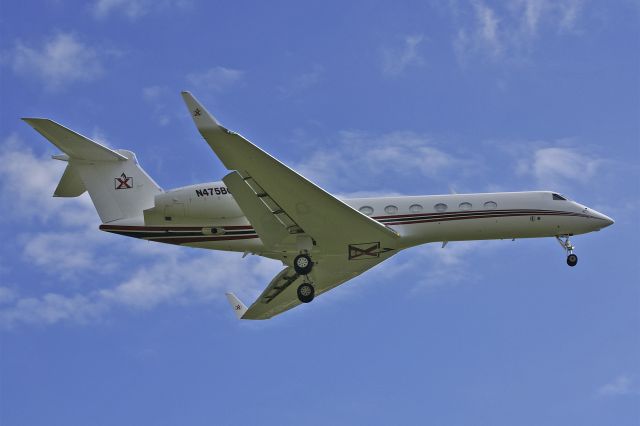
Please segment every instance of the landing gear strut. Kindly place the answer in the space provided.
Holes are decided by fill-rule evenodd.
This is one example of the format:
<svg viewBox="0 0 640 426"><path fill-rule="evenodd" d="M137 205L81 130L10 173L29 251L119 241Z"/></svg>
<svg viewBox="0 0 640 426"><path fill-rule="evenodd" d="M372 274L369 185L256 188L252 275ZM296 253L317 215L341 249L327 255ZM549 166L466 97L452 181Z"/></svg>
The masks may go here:
<svg viewBox="0 0 640 426"><path fill-rule="evenodd" d="M563 235L561 236L556 236L556 238L562 247L563 247L567 254L567 264L571 267L575 266L578 262L578 258L574 251L575 247L571 243L568 235Z"/></svg>
<svg viewBox="0 0 640 426"><path fill-rule="evenodd" d="M302 303L308 303L312 301L314 297L315 293L315 289L311 283L304 283L299 285L297 289L297 295L299 299Z"/></svg>
<svg viewBox="0 0 640 426"><path fill-rule="evenodd" d="M311 271L313 267L313 263L309 255L302 253L295 257L294 262L294 266L295 272L299 275L308 275Z"/></svg>

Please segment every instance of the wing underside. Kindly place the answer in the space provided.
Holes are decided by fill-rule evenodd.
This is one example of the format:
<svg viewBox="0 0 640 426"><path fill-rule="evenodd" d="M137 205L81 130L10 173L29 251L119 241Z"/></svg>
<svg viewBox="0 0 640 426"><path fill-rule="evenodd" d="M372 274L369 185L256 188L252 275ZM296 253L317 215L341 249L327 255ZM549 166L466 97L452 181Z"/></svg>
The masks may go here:
<svg viewBox="0 0 640 426"><path fill-rule="evenodd" d="M296 274L292 267L286 267L276 276L262 293L243 315L241 319L267 319L293 308L301 304L296 293L297 288L306 278ZM356 262L350 262L338 256L333 256L324 258L320 258L308 278L313 282L317 296L357 276L386 259L380 258L364 260Z"/></svg>

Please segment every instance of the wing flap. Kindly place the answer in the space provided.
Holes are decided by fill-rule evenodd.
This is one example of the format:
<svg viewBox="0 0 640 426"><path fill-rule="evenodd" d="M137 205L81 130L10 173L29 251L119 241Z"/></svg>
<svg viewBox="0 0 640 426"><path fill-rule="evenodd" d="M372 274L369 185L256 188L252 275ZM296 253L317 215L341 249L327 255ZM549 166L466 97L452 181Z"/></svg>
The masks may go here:
<svg viewBox="0 0 640 426"><path fill-rule="evenodd" d="M297 298L296 291L296 285L291 286L298 281L302 282L302 277L297 274L292 267L287 267L280 272L270 283L242 317L242 319L267 319L292 308L301 303Z"/></svg>
<svg viewBox="0 0 640 426"><path fill-rule="evenodd" d="M275 250L289 235L286 229L269 208L256 194L251 187L247 185L239 173L234 171L223 178L224 183L229 189L237 203L260 237L267 250Z"/></svg>

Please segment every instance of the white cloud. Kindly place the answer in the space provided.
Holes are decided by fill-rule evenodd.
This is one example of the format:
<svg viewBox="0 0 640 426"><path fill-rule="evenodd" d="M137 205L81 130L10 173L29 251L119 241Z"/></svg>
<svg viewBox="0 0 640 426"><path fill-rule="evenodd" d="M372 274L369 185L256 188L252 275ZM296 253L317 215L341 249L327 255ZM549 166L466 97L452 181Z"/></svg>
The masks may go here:
<svg viewBox="0 0 640 426"><path fill-rule="evenodd" d="M21 142L16 135L11 135L0 144L0 199L4 205L14 206L12 210L20 212L20 219L33 219L45 223L51 220L57 220L66 225L82 226L87 227L98 223L97 215L87 194L77 198L52 199L52 195L63 173L66 163L51 159L47 156L37 156ZM44 143L48 143L39 135L34 133L34 138L39 138Z"/></svg>
<svg viewBox="0 0 640 426"><path fill-rule="evenodd" d="M198 252L194 249L182 248L177 251L170 250L156 257L134 256L128 250L127 265L138 265L114 286L67 295L59 293L47 293L39 297L18 297L14 291L8 292L4 304L0 305L0 326L10 328L22 323L41 324L52 324L62 321L83 322L99 319L114 309L148 310L163 305L209 303L213 301L224 301L224 291L232 290L252 301L282 267L277 262L262 258L243 258L237 253L209 252ZM94 270L94 278L101 277L108 281L115 279L114 274L105 274ZM130 244L125 240L109 248L116 249ZM1 287L0 296L4 293Z"/></svg>
<svg viewBox="0 0 640 426"><path fill-rule="evenodd" d="M505 7L491 7L481 0L470 0L466 7L460 8L457 3L453 4L452 14L456 28L453 44L460 63L466 63L470 58L478 57L491 61L506 59L524 59L532 50L536 41L543 36L556 35L566 33L575 33L576 28L583 4L583 0L519 0L507 3Z"/></svg>
<svg viewBox="0 0 640 426"><path fill-rule="evenodd" d="M573 148L563 147L546 147L535 150L528 158L520 160L517 166L517 173L520 175L529 175L535 177L539 185L547 188L562 187L569 183L579 183L585 185L589 183L599 172L604 160L597 158Z"/></svg>
<svg viewBox="0 0 640 426"><path fill-rule="evenodd" d="M493 10L479 2L474 3L478 24L477 35L483 44L487 46L490 51L495 55L498 55L502 49L498 34L498 26L499 22Z"/></svg>
<svg viewBox="0 0 640 426"><path fill-rule="evenodd" d="M57 33L46 41L40 49L28 46L18 40L10 56L11 63L14 73L40 79L48 90L58 90L64 87L77 82L88 82L96 79L104 73L102 62L96 50L83 42L73 34L67 33Z"/></svg>
<svg viewBox="0 0 640 426"><path fill-rule="evenodd" d="M114 288L100 291L99 297L103 300L134 308L149 309L163 303L199 303L221 298L226 290L231 289L256 297L255 290L266 286L282 267L276 262L263 258L252 258L242 259L239 254L218 252L186 256L187 249L182 249L178 255L162 255L163 260L137 270L123 282Z"/></svg>
<svg viewBox="0 0 640 426"><path fill-rule="evenodd" d="M620 375L612 381L601 386L597 391L597 395L600 397L610 397L630 395L639 393L630 377L626 375Z"/></svg>
<svg viewBox="0 0 640 426"><path fill-rule="evenodd" d="M0 326L10 328L20 323L33 324L52 324L64 320L79 322L85 322L99 317L106 307L90 300L86 297L78 294L71 296L66 296L52 293L48 293L39 298L31 297L20 298L11 306L0 308Z"/></svg>
<svg viewBox="0 0 640 426"><path fill-rule="evenodd" d="M149 4L147 1L141 0L98 0L93 6L93 13L96 18L104 18L117 11L132 19L137 18L147 13Z"/></svg>
<svg viewBox="0 0 640 426"><path fill-rule="evenodd" d="M324 67L316 65L309 71L298 75L292 78L284 85L278 87L279 92L285 97L291 96L308 89L318 84L321 80L324 73Z"/></svg>
<svg viewBox="0 0 640 426"><path fill-rule="evenodd" d="M111 270L116 267L114 255L101 256L98 251L109 247L109 240L105 234L98 231L97 226L89 229L74 229L62 232L31 232L22 234L21 239L23 243L23 255L30 264L43 267L48 273L63 277L67 277L86 272L96 273Z"/></svg>
<svg viewBox="0 0 640 426"><path fill-rule="evenodd" d="M6 287L0 287L0 305L5 304L11 302L17 298L17 296L16 292L12 288Z"/></svg>
<svg viewBox="0 0 640 426"><path fill-rule="evenodd" d="M244 71L220 66L216 66L202 72L195 72L187 75L187 81L191 84L198 87L220 92L228 89L241 82L244 77L245 73Z"/></svg>
<svg viewBox="0 0 640 426"><path fill-rule="evenodd" d="M402 74L408 67L413 66L423 65L425 62L418 50L419 45L423 42L423 35L410 35L405 37L401 47L384 47L382 50L382 73L389 76L396 76Z"/></svg>
<svg viewBox="0 0 640 426"><path fill-rule="evenodd" d="M313 181L329 186L334 191L338 191L393 192L390 188L380 187L388 183L387 176L393 175L396 180L421 178L442 179L454 167L468 164L473 160L460 158L438 148L429 137L411 132L392 132L381 135L372 135L356 131L344 131L339 133L338 140L332 144L332 149L313 150L303 162L294 165L294 169Z"/></svg>
<svg viewBox="0 0 640 426"><path fill-rule="evenodd" d="M173 115L168 110L168 105L175 105L175 102L168 103L167 100L171 97L171 93L167 87L155 85L143 88L142 92L143 98L146 102L152 105L154 117L161 126L165 126L169 124ZM177 96L173 99L173 100L177 99Z"/></svg>
<svg viewBox="0 0 640 426"><path fill-rule="evenodd" d="M565 31L574 31L576 28L577 21L582 10L584 4L584 0L567 0L556 5L559 9L560 15L560 28Z"/></svg>
<svg viewBox="0 0 640 426"><path fill-rule="evenodd" d="M146 101L151 102L155 102L162 97L166 95L167 91L167 87L160 86L154 85L156 86L150 86L143 88L143 97Z"/></svg>
<svg viewBox="0 0 640 426"><path fill-rule="evenodd" d="M482 279L482 274L477 270L470 271L479 256L495 256L495 252L499 250L507 250L509 247L505 241L462 241L448 243L443 249L441 241L412 248L396 256L389 261L380 265L376 272L383 277L382 281L403 280L403 277L412 277L411 284L411 291L415 292L436 290L441 287L456 285L463 283L469 284Z"/></svg>
<svg viewBox="0 0 640 426"><path fill-rule="evenodd" d="M112 15L120 14L133 21L152 12L153 11L189 7L191 0L97 0L91 7L92 15L98 19L105 19Z"/></svg>

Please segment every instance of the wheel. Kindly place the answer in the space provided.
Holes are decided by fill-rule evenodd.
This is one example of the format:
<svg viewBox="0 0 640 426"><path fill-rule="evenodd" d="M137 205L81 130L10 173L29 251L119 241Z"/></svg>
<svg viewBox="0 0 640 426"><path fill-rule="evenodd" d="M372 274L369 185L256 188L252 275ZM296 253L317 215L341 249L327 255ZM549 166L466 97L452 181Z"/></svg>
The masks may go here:
<svg viewBox="0 0 640 426"><path fill-rule="evenodd" d="M569 254L567 258L567 264L572 267L576 265L578 261L578 259L577 255L573 254Z"/></svg>
<svg viewBox="0 0 640 426"><path fill-rule="evenodd" d="M302 275L307 275L310 273L313 266L313 262L309 256L305 254L299 254L294 260L294 268L297 274Z"/></svg>
<svg viewBox="0 0 640 426"><path fill-rule="evenodd" d="M313 299L315 294L315 290L313 286L309 283L304 283L299 285L297 289L297 295L299 299L302 303L310 303Z"/></svg>

